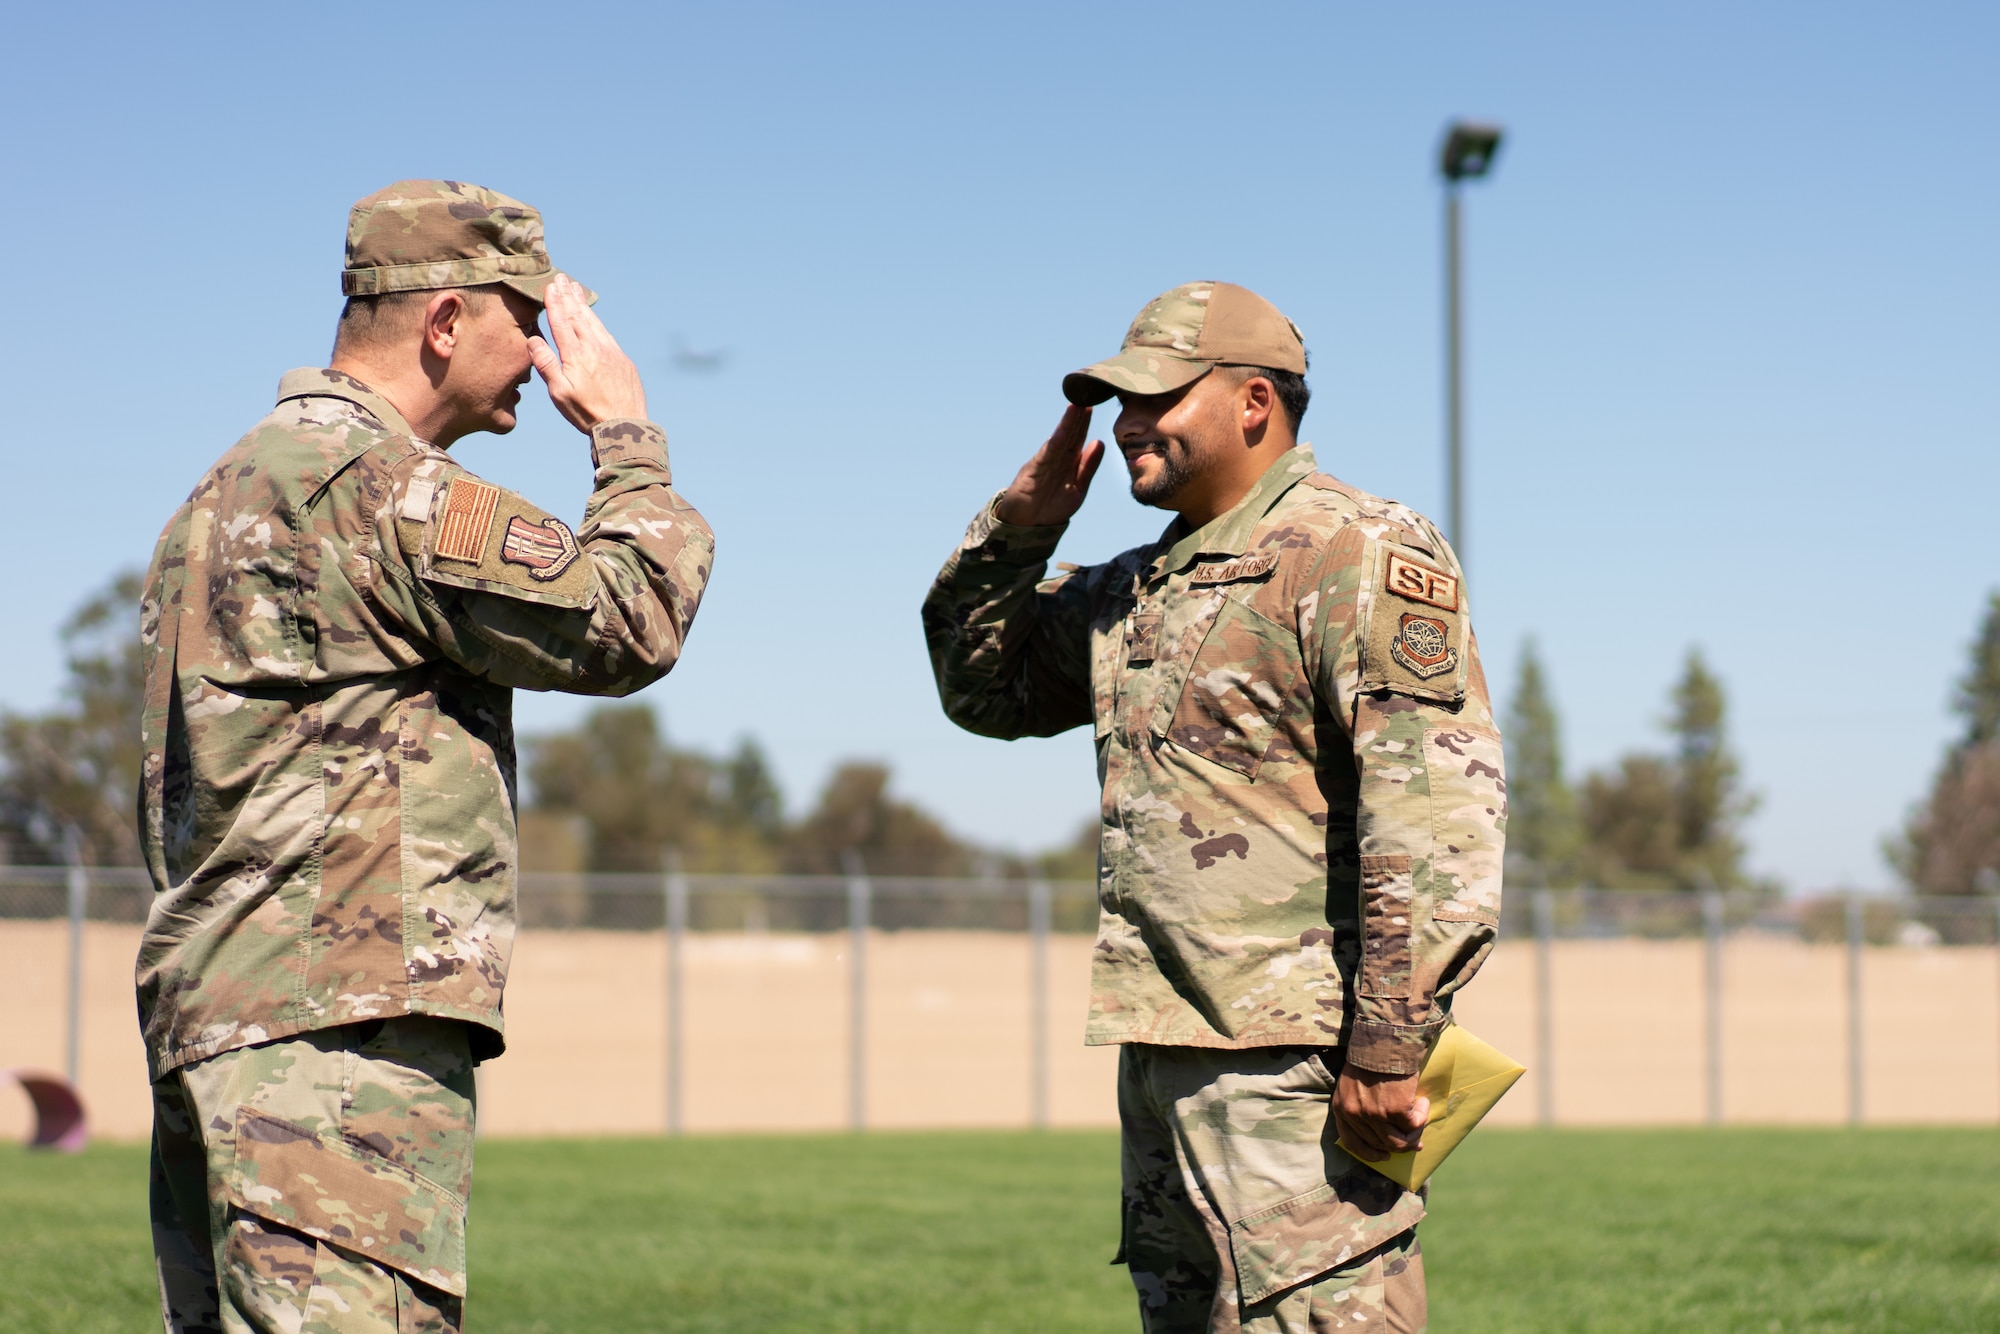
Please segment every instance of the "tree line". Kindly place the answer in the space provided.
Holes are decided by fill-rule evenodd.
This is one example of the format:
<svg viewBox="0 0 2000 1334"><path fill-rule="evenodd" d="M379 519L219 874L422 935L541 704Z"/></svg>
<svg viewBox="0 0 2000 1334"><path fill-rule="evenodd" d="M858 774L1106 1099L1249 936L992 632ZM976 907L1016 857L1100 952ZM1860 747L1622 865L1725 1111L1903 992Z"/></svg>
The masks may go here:
<svg viewBox="0 0 2000 1334"><path fill-rule="evenodd" d="M1517 685L1503 726L1507 755L1509 817L1507 847L1509 881L1516 887L1593 887L1636 890L1706 890L1776 892L1776 886L1746 870L1742 823L1756 808L1759 799L1743 786L1739 762L1727 741L1725 690L1698 650L1690 651L1669 697L1666 750L1630 753L1572 786L1566 778L1559 722L1539 654L1532 640L1524 648Z"/></svg>
<svg viewBox="0 0 2000 1334"><path fill-rule="evenodd" d="M630 872L659 870L670 853L690 873L842 875L855 860L871 874L944 877L1027 876L1091 880L1095 876L1096 820L1066 844L1029 857L988 848L954 835L937 817L891 791L891 769L878 761L854 760L837 765L810 808L793 819L760 745L746 737L724 755L671 745L651 708L641 704L607 704L594 707L574 730L531 738L524 744L526 773L533 798L522 818L523 864L527 870Z"/></svg>
<svg viewBox="0 0 2000 1334"><path fill-rule="evenodd" d="M859 759L838 765L811 807L793 819L760 746L748 737L722 756L671 745L649 706L611 703L596 707L572 730L527 738L522 745L527 802L522 814L523 861L528 870L658 871L670 849L690 872L839 874L855 856L874 874L927 876L1042 875L1058 879L1095 878L1095 819L1069 841L1032 856L989 849L955 835L935 816L893 793L889 766ZM141 752L143 660L135 623L143 577L127 571L87 598L60 627L66 679L58 706L39 715L0 710L0 864L62 865L73 853L92 866L139 865L135 807Z"/></svg>
<svg viewBox="0 0 2000 1334"><path fill-rule="evenodd" d="M690 872L839 874L854 856L877 875L1094 877L1096 820L1085 821L1072 839L1033 855L989 849L958 836L918 804L894 795L889 766L859 759L839 765L809 807L794 817L759 745L748 737L721 755L671 744L650 707L630 703L598 705L574 729L527 739L523 747L528 802L522 814L523 860L527 870L657 871L670 850ZM1777 891L1746 868L1742 826L1758 803L1727 740L1725 689L1698 651L1690 651L1669 695L1665 747L1628 754L1572 785L1566 777L1560 726L1546 670L1531 640L1504 720L1509 776L1508 873L1514 887L1589 885L1617 889ZM0 863L59 864L73 854L92 865L137 865L135 794L139 768L143 662L134 623L142 578L127 571L84 600L59 629L67 678L57 707L35 715L0 709ZM1934 895L2000 894L2000 591L1990 595L1952 704L1960 724L1926 793L1883 849L1909 891Z"/></svg>
<svg viewBox="0 0 2000 1334"><path fill-rule="evenodd" d="M1690 651L1670 695L1664 751L1630 753L1573 787L1565 778L1560 727L1543 665L1532 641L1524 648L1517 686L1504 723L1509 779L1508 870L1510 885L1696 891L1710 888L1776 894L1779 886L1746 870L1742 826L1760 801L1742 782L1740 764L1727 742L1725 692L1697 649ZM1884 845L1884 855L1910 893L1943 896L2000 893L2000 592L1991 593L1951 705L1962 726L1948 746L1927 793Z"/></svg>

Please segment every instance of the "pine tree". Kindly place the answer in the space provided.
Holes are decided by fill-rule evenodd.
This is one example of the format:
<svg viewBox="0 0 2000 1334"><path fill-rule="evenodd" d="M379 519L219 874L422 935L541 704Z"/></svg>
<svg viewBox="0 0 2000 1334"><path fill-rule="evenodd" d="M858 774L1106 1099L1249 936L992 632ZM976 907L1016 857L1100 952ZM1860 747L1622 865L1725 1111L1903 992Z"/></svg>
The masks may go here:
<svg viewBox="0 0 2000 1334"><path fill-rule="evenodd" d="M1547 688L1544 670L1532 639L1523 646L1519 678L1505 727L1508 792L1507 856L1510 874L1532 888L1563 886L1575 883L1581 839L1574 794L1564 778L1559 722Z"/></svg>
<svg viewBox="0 0 2000 1334"><path fill-rule="evenodd" d="M1978 636L1973 646L1968 670L1957 686L1954 709L1965 721L1966 729L1958 749L1967 750L2000 740L2000 590L1989 594L1987 606Z"/></svg>
<svg viewBox="0 0 2000 1334"><path fill-rule="evenodd" d="M1724 727L1726 706L1721 683L1710 673L1698 649L1690 649L1682 677L1672 692L1673 711L1670 727L1676 742L1675 787L1676 843L1680 864L1677 876L1683 888L1743 888L1745 881L1742 863L1745 849L1739 834L1741 821L1754 811L1758 800L1740 790L1738 763L1727 745Z"/></svg>
<svg viewBox="0 0 2000 1334"><path fill-rule="evenodd" d="M1636 753L1623 756L1611 770L1589 773L1582 786L1581 815L1585 839L1580 861L1585 881L1594 887L1627 890L1662 891L1680 888L1676 787L1674 767L1664 756Z"/></svg>
<svg viewBox="0 0 2000 1334"><path fill-rule="evenodd" d="M1757 806L1757 798L1741 789L1739 764L1727 743L1725 693L1697 650L1690 650L1682 675L1671 691L1668 729L1675 743L1671 755L1627 754L1610 772L1592 773L1585 782L1581 806L1585 841L1581 862L1586 878L1607 888L1703 890L1761 888L1745 871L1741 823Z"/></svg>
<svg viewBox="0 0 2000 1334"><path fill-rule="evenodd" d="M1981 626L1972 646L1967 672L1958 682L1952 707L1965 724L1960 736L1948 749L1926 800L1910 815L1902 835L1887 846L1887 856L1914 892L1933 895L1962 895L2000 891L2000 592L1990 593Z"/></svg>

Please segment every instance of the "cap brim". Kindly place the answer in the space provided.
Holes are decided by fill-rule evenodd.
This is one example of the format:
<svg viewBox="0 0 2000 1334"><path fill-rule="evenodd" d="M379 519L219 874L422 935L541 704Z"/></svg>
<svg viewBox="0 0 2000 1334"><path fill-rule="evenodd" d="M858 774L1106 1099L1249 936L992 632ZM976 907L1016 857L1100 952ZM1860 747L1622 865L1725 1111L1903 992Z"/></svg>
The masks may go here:
<svg viewBox="0 0 2000 1334"><path fill-rule="evenodd" d="M529 276L508 276L497 281L534 301L546 305L545 291L547 287L560 271L552 269L545 273ZM587 305L595 306L599 295L591 289L583 288Z"/></svg>
<svg viewBox="0 0 2000 1334"><path fill-rule="evenodd" d="M1134 349L1065 376L1061 386L1065 398L1079 406L1096 406L1119 394L1145 396L1174 392L1198 380L1214 367L1208 362L1183 360L1148 349Z"/></svg>

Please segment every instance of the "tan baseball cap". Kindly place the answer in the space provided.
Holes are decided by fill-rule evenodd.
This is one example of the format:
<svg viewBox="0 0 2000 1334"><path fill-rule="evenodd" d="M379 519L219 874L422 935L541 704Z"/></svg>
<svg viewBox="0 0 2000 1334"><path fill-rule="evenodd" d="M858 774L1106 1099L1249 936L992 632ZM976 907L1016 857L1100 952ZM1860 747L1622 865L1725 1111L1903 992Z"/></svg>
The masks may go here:
<svg viewBox="0 0 2000 1334"><path fill-rule="evenodd" d="M1065 376L1062 385L1064 396L1077 405L1094 406L1121 392L1143 395L1171 392L1192 383L1218 365L1252 366L1304 374L1307 368L1302 332L1268 301L1243 287L1221 282L1194 282L1173 288L1150 301L1131 324L1118 355Z"/></svg>
<svg viewBox="0 0 2000 1334"><path fill-rule="evenodd" d="M545 248L540 212L512 198L480 186L446 180L404 180L358 201L350 211L341 291L349 297L393 292L503 284L540 303L556 272ZM586 289L587 300L594 305L597 294Z"/></svg>

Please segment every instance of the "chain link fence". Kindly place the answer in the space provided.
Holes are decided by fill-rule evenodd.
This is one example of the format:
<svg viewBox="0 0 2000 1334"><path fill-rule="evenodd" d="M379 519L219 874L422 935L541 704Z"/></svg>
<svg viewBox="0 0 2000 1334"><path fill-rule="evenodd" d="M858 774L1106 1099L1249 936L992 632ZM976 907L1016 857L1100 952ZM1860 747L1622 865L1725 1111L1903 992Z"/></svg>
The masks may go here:
<svg viewBox="0 0 2000 1334"><path fill-rule="evenodd" d="M1926 998L1935 1012L1963 1012L1982 1000L2000 998L2000 897L1881 897L1853 893L1781 900L1762 895L1547 889L1510 893L1502 919L1502 939L1527 937L1534 941L1534 1061L1537 1121L1550 1126L1559 1120L1556 1102L1558 1063L1555 1025L1566 1001L1556 985L1555 949L1560 941L1701 941L1702 1119L1716 1125L1725 1119L1725 1020L1731 1006L1726 967L1732 946L1784 943L1844 948L1841 995L1847 1121L1859 1125L1867 1118L1868 1029L1867 958L1870 947L1917 951L1943 949L1994 953L1994 989L1987 997L1947 996ZM1994 1042L1987 1058L2000 1073L2000 1041Z"/></svg>
<svg viewBox="0 0 2000 1334"><path fill-rule="evenodd" d="M659 1018L658 1128L677 1133L688 1125L690 1025L706 1013L690 994L689 948L694 939L811 937L834 945L845 994L813 998L820 1009L841 1011L845 1123L857 1130L870 1125L871 1064L898 1056L896 1014L870 1010L892 991L896 933L972 933L1022 942L1028 964L1014 982L985 980L981 986L1019 989L995 1002L1027 1028L1027 1121L1050 1123L1050 1032L1069 1038L1076 1015L1051 1013L1051 936L1075 939L1076 969L1096 923L1095 889L1089 882L874 877L858 866L843 876L660 874L532 874L521 877L520 915L523 932L583 940L592 932L640 940L648 933L663 949L633 957L655 960ZM1871 1055L1870 1010L1894 1002L1888 983L1870 997L1870 967L1929 952L1961 962L1941 984L1965 993L1924 997L1933 1015L1994 1012L2000 1030L2000 897L1921 898L1844 895L1785 900L1739 895L1590 890L1510 890L1502 923L1503 955L1529 965L1525 1022L1510 1029L1517 1053L1530 1067L1534 1120L1559 1123L1558 1078L1595 1078L1588 1057L1566 1056L1557 1029L1597 998L1566 982L1560 958L1583 942L1655 942L1697 961L1671 991L1638 1004L1700 1013L1702 1116L1711 1123L1725 1120L1728 1026L1742 974L1759 949L1774 943L1818 947L1814 959L1842 959L1838 986L1813 1001L1821 1011L1841 1010L1846 1120L1867 1120ZM39 922L43 953L63 920L69 924L61 1006L37 1003L36 1013L61 1017L67 1073L77 1075L85 993L80 954L87 923L140 925L153 895L143 870L0 866L0 940L12 923ZM92 1001L106 988L129 989L129 975L88 979ZM2000 1036L1988 1052L1973 1054L2000 1077ZM1494 988L1484 979L1467 994L1469 1008ZM57 971L41 968L46 992Z"/></svg>

